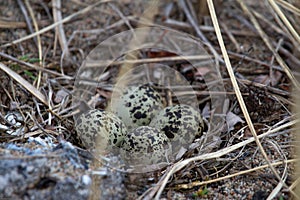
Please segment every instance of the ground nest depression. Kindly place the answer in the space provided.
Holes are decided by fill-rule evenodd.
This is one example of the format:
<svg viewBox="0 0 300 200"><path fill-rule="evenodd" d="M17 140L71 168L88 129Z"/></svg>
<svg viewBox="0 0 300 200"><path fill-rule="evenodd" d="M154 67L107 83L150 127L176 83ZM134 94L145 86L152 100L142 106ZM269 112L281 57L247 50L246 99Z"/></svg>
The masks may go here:
<svg viewBox="0 0 300 200"><path fill-rule="evenodd" d="M298 199L298 179L296 147L298 129L297 118L297 101L300 58L300 33L299 2L290 0L243 1L239 0L229 1L213 0L204 1L170 0L161 2L155 1L102 1L84 0L59 1L20 0L0 2L0 186L0 199L268 199ZM90 112L98 116L87 123L82 116ZM78 122L84 122L80 128Z"/></svg>

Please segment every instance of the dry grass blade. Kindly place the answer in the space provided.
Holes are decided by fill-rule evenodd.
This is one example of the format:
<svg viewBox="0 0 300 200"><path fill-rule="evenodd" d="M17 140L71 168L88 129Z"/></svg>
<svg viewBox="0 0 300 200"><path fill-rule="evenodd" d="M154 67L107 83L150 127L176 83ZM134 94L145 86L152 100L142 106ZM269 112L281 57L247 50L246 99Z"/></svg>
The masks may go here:
<svg viewBox="0 0 300 200"><path fill-rule="evenodd" d="M233 151L253 142L257 140L253 137L250 138L237 144L236 144L220 150L215 152L205 154L190 158L179 162L174 164L170 170L165 174L157 184L155 189L153 190L158 189L155 199L159 199L159 198L163 191L166 185L173 174L180 170L187 165L192 162L211 159L218 158L227 154L228 154ZM295 124L299 123L299 120L293 120L295 121L288 122L278 127L268 131L256 137L259 138L257 139L263 138L271 134L271 133L275 133L281 130L295 125Z"/></svg>
<svg viewBox="0 0 300 200"><path fill-rule="evenodd" d="M300 16L300 9L287 2L283 0L276 0L278 4L279 4L286 9L294 13L295 14Z"/></svg>
<svg viewBox="0 0 300 200"><path fill-rule="evenodd" d="M35 16L34 17L34 12L28 0L25 0L25 3L28 10L32 19L36 33L39 30L37 22ZM39 61L41 66L43 66L42 59L43 55L42 57L42 47L40 35L37 35L36 38L37 38L37 42L39 57ZM37 88L39 88L41 79L41 72L39 72L37 84Z"/></svg>
<svg viewBox="0 0 300 200"><path fill-rule="evenodd" d="M34 32L33 29L31 22L31 21L28 16L28 13L22 0L17 0L17 2L25 19L27 26L28 29L31 34ZM33 38L35 43L37 44L37 42L36 38Z"/></svg>
<svg viewBox="0 0 300 200"><path fill-rule="evenodd" d="M60 23L55 27L55 31L57 36L58 37L61 48L63 50L63 54L67 56L67 57L69 56L69 52L68 45L62 23ZM61 0L52 0L53 12L53 18L55 23L62 21L61 6Z"/></svg>
<svg viewBox="0 0 300 200"><path fill-rule="evenodd" d="M118 8L119 7L117 7L113 4L109 3L109 5L120 17L132 32L133 30L133 28L130 23L128 18L126 17L125 16Z"/></svg>
<svg viewBox="0 0 300 200"><path fill-rule="evenodd" d="M299 35L292 25L286 17L279 7L274 1L275 0L268 0L270 4L277 13L286 26L289 30L298 43L300 44L300 37Z"/></svg>
<svg viewBox="0 0 300 200"><path fill-rule="evenodd" d="M243 98L233 71L227 52L221 33L215 11L214 7L213 2L212 0L208 0L208 4L213 23L219 43L225 62L233 87L235 92L242 111L250 130L263 156L267 162L273 172L278 179L278 180L282 182L282 180L276 170L272 165L266 153L257 136L257 134L249 114Z"/></svg>
<svg viewBox="0 0 300 200"><path fill-rule="evenodd" d="M282 187L283 187L288 175L287 166L286 162L284 168L284 169L282 173L282 177L280 178L284 181L278 183L276 187L273 189L271 193L270 193L268 198L270 199L274 199L279 192L281 191ZM268 143L270 143L274 148L275 146L276 151L280 154L284 161L288 160L287 159L279 145L278 145L276 141L269 140Z"/></svg>
<svg viewBox="0 0 300 200"><path fill-rule="evenodd" d="M3 29L10 28L22 28L26 27L26 24L23 22L8 21L2 20L0 18L0 28L5 28Z"/></svg>
<svg viewBox="0 0 300 200"><path fill-rule="evenodd" d="M265 32L263 31L258 22L253 15L246 6L243 1L239 0L238 0L243 10L249 17L251 21L255 27L261 37L269 49L271 50L277 61L283 68L285 72L293 84L296 88L300 89L300 87L299 83L296 79L291 71L287 65L276 51L272 45Z"/></svg>
<svg viewBox="0 0 300 200"><path fill-rule="evenodd" d="M126 0L65 1L59 0L38 1L27 0L1 1L3 15L0 20L1 37L0 52L1 95L0 132L4 137L0 137L2 158L13 156L15 166L8 169L1 176L24 174L18 182L25 187L18 187L13 179L7 181L9 191L3 190L0 196L16 199L39 196L45 198L60 195L64 199L127 199L237 199L273 198L291 198L300 186L300 179L294 171L300 159L295 157L294 148L297 144L294 140L300 129L294 125L300 121L291 109L299 103L291 98L293 85L286 72L285 66L278 62L261 37L255 26L237 1L205 0L130 1ZM131 165L123 155L116 155L113 147L99 155L83 144L81 134L77 129L77 119L87 108L104 110L111 107L111 102L126 89L126 81L132 81L131 85L155 82L154 89L161 95L163 106L194 103L205 124L204 132L185 149L173 153L166 162L149 165ZM241 1L246 5L265 33L270 44L291 70L291 74L296 78L300 77L297 67L300 63L298 42L268 0ZM300 0L271 0L276 3L299 35ZM44 186L30 184L37 177L43 177L45 168L54 169L54 174L64 178L44 180L62 187L52 187L52 194L45 193ZM52 156L51 151L67 159L52 159L34 160L34 156L41 157L40 152ZM174 78L156 68L162 65L177 73ZM17 1L22 2L27 13L25 19ZM236 96L246 103L246 110L242 110ZM262 146L269 159L263 157L258 144ZM209 15L208 1L217 13L217 18L212 10ZM270 165L278 172L279 182L271 170ZM26 17L31 23L32 31L27 30ZM144 71L130 69L140 65L145 67ZM251 134L249 127L254 125L257 135ZM246 122L243 113L249 113L251 118ZM2 24L6 26L15 29L1 29ZM80 187L80 191L72 190L73 186ZM224 57L220 51L224 41L226 46L222 49ZM28 166L20 170L19 164ZM213 27L212 18L218 22ZM232 74L229 78L226 66ZM233 89L232 82L239 83ZM27 172L28 167L36 170ZM12 23L22 20L19 25ZM201 48L191 48L193 44ZM295 179L289 180L295 173ZM193 96L199 101L192 101Z"/></svg>
<svg viewBox="0 0 300 200"><path fill-rule="evenodd" d="M268 166L270 165L266 164L261 166L260 166L246 170L242 171L232 174L222 177L221 177L214 179L206 181L202 181L194 182L188 184L184 184L176 186L176 189L191 189L191 188L203 185L206 185L212 183L217 182L231 178L242 175L246 174L260 170L270 167ZM278 162L272 163L273 166L277 166L279 165L291 163L295 163L299 161L298 159L292 159L290 160L286 160Z"/></svg>
<svg viewBox="0 0 300 200"><path fill-rule="evenodd" d="M300 177L297 177L295 181L293 182L289 188L291 190L295 189L296 188L296 194L299 194L299 190L297 190L297 189L299 186L300 181Z"/></svg>
<svg viewBox="0 0 300 200"><path fill-rule="evenodd" d="M294 181L290 186L289 189L300 195L300 175L299 177L300 171L300 162L297 162L295 165L295 169L293 177ZM300 97L299 93L300 91L298 89L294 89L292 93L295 104L293 107L293 111L296 119L300 119ZM300 122L298 122L297 124L296 122L294 129L292 133L295 135L295 141L294 139L295 147L296 158L300 159L300 137L299 133L300 127Z"/></svg>
<svg viewBox="0 0 300 200"><path fill-rule="evenodd" d="M147 7L149 8L143 14L143 19L145 19L148 21L153 21L155 15L158 11L158 7L159 1L157 0L152 0L154 1L149 1ZM140 45L145 39L145 34L144 36L143 31L141 31L137 29L138 30L135 30L133 39L129 42L129 49L134 49ZM133 64L131 63L123 63L121 67L120 71L118 75L118 79L122 78L122 76L132 68ZM129 53L125 56L127 57L128 56L131 58L127 60L137 60L137 53ZM143 25L139 23L138 26L139 27L143 27ZM127 85L126 81L123 81L125 82L121 84Z"/></svg>
<svg viewBox="0 0 300 200"><path fill-rule="evenodd" d="M264 33L259 24L255 18L249 10L247 6L245 5L243 1L239 0L238 1L242 8L245 13L249 16L251 21L254 25L261 37L268 47L272 52L276 58L277 61L284 67L285 71L291 80L295 87L299 88L299 84L298 82L293 75L288 67L276 51L272 46L266 34ZM264 158L265 158L274 174L279 181L286 186L286 185L280 177L279 175L272 165L258 139L254 128L255 127L250 127L250 130L252 134L256 134L253 136L255 136L257 143L260 149L263 154ZM245 117L247 114L249 118L248 120L247 118L246 119L246 120L249 126L250 125L248 122L248 121L250 119L251 120L248 114L248 113L244 113ZM289 191L292 193L296 196L296 195L293 191ZM251 124L253 125L250 121Z"/></svg>
<svg viewBox="0 0 300 200"><path fill-rule="evenodd" d="M31 137L39 135L43 133L45 133L57 136L60 134L56 132L51 130L45 129L44 130L38 129L38 130L31 132L26 133L20 137L15 138L11 140L10 141L10 142L14 142L20 140L26 139Z"/></svg>
<svg viewBox="0 0 300 200"><path fill-rule="evenodd" d="M63 77L68 80L72 80L73 78L69 76L61 74L55 71L52 71L48 69L40 67L35 65L18 59L2 52L0 52L0 56L4 58L8 59L15 62L28 67L35 70L45 72L49 74L51 74L59 77Z"/></svg>
<svg viewBox="0 0 300 200"><path fill-rule="evenodd" d="M11 46L13 45L21 42L32 38L36 36L44 33L54 28L60 24L66 23L67 22L71 20L79 15L80 15L84 14L88 12L95 7L100 4L110 2L114 0L103 0L86 7L87 8L81 10L70 15L62 20L52 24L34 33L21 38L9 43L2 45L2 47L6 47Z"/></svg>
<svg viewBox="0 0 300 200"><path fill-rule="evenodd" d="M113 62L115 66L116 65L132 64L151 63L155 63L170 62L174 61L174 62L178 61L187 60L210 60L212 56L208 55L192 55L190 56L174 56L170 57L154 58L149 58L135 59L119 61L109 60L96 60L87 64L86 67L90 67L101 66L101 67L106 66L111 63Z"/></svg>
<svg viewBox="0 0 300 200"><path fill-rule="evenodd" d="M288 33L287 35L286 32L279 26L271 22L270 20L266 19L264 15L263 14L256 11L253 11L253 13L256 17L264 22L270 27L280 34L282 34L284 36L288 37Z"/></svg>
<svg viewBox="0 0 300 200"><path fill-rule="evenodd" d="M227 69L235 91L237 98L241 108L253 137L254 140L257 144L263 156L271 169L280 182L280 183L284 184L282 180L277 172L273 166L266 153L259 140L259 138L256 133L255 129L248 112L240 91L229 59L222 37L220 29L218 23L214 7L212 0L207 0L211 16L216 33L221 49L225 62ZM172 174L173 174L181 169L189 163L195 161L197 161L210 158L210 159L215 158L230 152L232 148L236 148L236 144L232 146L221 150L220 151L207 154L192 158L187 159L175 164L170 170L161 180L157 185L157 187L160 187L154 199L159 199L159 198L167 183Z"/></svg>
<svg viewBox="0 0 300 200"><path fill-rule="evenodd" d="M0 63L0 69L7 73L10 76L21 85L29 91L29 92L43 103L48 106L48 103L46 97L38 90L31 84L23 78L18 74L12 70L2 63Z"/></svg>
<svg viewBox="0 0 300 200"><path fill-rule="evenodd" d="M192 16L189 11L187 6L185 2L185 0L178 0L178 4L184 12L188 19L191 25L192 25L196 32L199 37L200 38L201 38L203 42L205 42L207 46L208 46L210 50L213 54L215 56L216 60L224 62L222 58L217 52L214 48L213 46L205 36L200 29L196 21Z"/></svg>
<svg viewBox="0 0 300 200"><path fill-rule="evenodd" d="M221 23L221 25L224 31L228 36L232 43L234 44L237 51L237 52L241 52L242 51L239 44L233 35L229 30L226 24L225 23Z"/></svg>

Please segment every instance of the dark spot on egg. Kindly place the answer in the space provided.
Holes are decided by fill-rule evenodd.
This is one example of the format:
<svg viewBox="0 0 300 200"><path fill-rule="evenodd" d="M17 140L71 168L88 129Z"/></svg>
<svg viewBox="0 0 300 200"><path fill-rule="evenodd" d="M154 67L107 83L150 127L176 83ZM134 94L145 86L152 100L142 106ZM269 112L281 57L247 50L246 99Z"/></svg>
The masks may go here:
<svg viewBox="0 0 300 200"><path fill-rule="evenodd" d="M134 116L136 119L140 119L145 118L148 116L146 114L139 111L135 113Z"/></svg>

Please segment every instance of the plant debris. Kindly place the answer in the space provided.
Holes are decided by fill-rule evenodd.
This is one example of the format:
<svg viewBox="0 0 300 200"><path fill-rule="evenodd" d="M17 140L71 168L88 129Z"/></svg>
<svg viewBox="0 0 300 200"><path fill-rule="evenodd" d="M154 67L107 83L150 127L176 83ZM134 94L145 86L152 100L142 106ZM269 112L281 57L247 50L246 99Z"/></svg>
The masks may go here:
<svg viewBox="0 0 300 200"><path fill-rule="evenodd" d="M300 31L299 2L290 0L242 1L229 1L213 0L220 27L213 26L211 9L207 7L212 1L167 0L162 2L141 0L137 1L120 0L116 1L76 0L66 1L54 0L50 1L26 0L24 1L0 1L0 49L0 199L165 199L285 199L298 198L294 188L299 184L293 179L295 164L293 127L296 123L292 110L295 103L291 96L293 89L300 86L296 79L299 75L300 47L299 35ZM197 103L205 122L205 137L196 138L190 146L180 152L180 159L159 170L148 173L137 173L125 170L121 159L110 155L99 156L83 148L74 127L74 120L80 111L93 107L104 109L108 106L118 75L127 67L137 67L144 64L155 70L144 70L148 78L156 78L171 86L167 89L158 84L153 85L161 94L166 105L179 102L181 96L193 94L197 97ZM170 31L155 35L156 44L170 44L176 51L159 48L143 48L117 55L124 41L132 41L117 34L127 31L141 37L136 28L167 27L182 33L190 34L204 49L208 55L192 55L197 46L179 46L190 40L175 40ZM81 68L91 55L95 56L97 66L106 67L104 73L93 73L93 66L80 75L86 87L79 91L75 90ZM190 85L174 84L178 77L164 77L155 68L157 64L166 65L185 78ZM228 64L220 48L220 37L215 36L218 29L221 33L232 68ZM92 53L100 44L105 46L103 51ZM188 58L197 61L195 66L191 64ZM244 101L237 98L239 91ZM78 98L82 94L90 98ZM236 78L238 86L232 84ZM235 74L233 79L230 69ZM102 77L91 78L100 74ZM218 69L217 73L211 66ZM246 117L247 112L251 120Z"/></svg>

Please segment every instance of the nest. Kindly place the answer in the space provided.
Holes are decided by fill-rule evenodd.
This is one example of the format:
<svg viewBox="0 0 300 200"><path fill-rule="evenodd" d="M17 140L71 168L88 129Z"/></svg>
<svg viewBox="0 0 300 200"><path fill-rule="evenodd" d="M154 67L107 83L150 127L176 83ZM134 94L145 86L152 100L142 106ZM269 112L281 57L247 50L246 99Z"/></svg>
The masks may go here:
<svg viewBox="0 0 300 200"><path fill-rule="evenodd" d="M1 34L0 93L0 124L1 158L19 160L10 165L23 170L24 158L35 168L43 168L35 160L41 157L52 160L48 171L41 170L28 178L21 190L32 192L18 193L19 188L11 181L12 192L0 187L2 198L27 196L44 197L40 189L59 192L59 185L74 185L75 181L66 180L72 176L76 181L85 177L80 188L86 192L84 198L89 196L89 191L104 190L96 195L112 195L105 181L113 187L123 184L118 193L128 191L127 198L132 195L141 199L163 198L250 198L255 199L296 197L298 181L291 178L296 160L294 154L292 128L298 121L293 118L293 106L297 104L290 91L298 91L299 62L299 3L295 1L268 0L263 2L224 1L186 1L182 0L159 3L155 1L86 2L72 1L62 3L58 0L49 2L33 1L1 2L0 7L6 18L1 20L0 26L6 30ZM146 84L153 84L163 97L166 105L184 103L198 108L207 124L204 136L197 139L179 155L177 160L160 169L146 173L134 173L123 170L121 162L117 164L112 157L95 158L91 153L83 149L74 129L74 119L84 110L92 108L106 109L116 93L131 84ZM64 163L56 155L64 154L66 140L76 149L75 155L79 158L76 169L69 174L67 169L58 172L55 163ZM73 165L74 154L68 155L67 165ZM55 172L65 175L60 179L54 178ZM53 155L55 149L64 149L57 154ZM92 177L90 184L85 175ZM110 177L118 177L115 183ZM114 196L122 199L127 195ZM15 13L16 8L22 11Z"/></svg>

